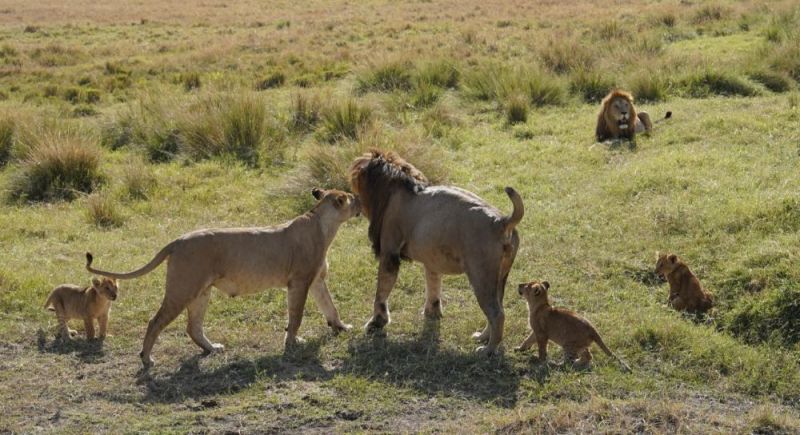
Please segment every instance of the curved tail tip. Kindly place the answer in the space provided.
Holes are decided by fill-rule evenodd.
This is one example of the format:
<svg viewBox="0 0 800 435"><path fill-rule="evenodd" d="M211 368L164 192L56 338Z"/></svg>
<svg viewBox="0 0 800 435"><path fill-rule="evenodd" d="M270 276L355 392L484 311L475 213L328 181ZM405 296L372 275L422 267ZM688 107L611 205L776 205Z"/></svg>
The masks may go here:
<svg viewBox="0 0 800 435"><path fill-rule="evenodd" d="M512 187L508 186L504 188L504 190L509 196L515 194L516 192Z"/></svg>
<svg viewBox="0 0 800 435"><path fill-rule="evenodd" d="M665 117L665 119L670 119L672 116L672 111L667 111Z"/></svg>
<svg viewBox="0 0 800 435"><path fill-rule="evenodd" d="M86 267L91 266L91 265L93 261L93 256L90 252L86 252Z"/></svg>

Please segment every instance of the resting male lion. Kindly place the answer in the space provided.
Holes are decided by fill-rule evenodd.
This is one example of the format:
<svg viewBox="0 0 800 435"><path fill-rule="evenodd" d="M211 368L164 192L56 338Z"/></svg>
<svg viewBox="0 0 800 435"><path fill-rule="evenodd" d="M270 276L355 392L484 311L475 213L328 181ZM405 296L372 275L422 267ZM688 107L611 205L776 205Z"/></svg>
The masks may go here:
<svg viewBox="0 0 800 435"><path fill-rule="evenodd" d="M373 316L366 326L367 332L373 332L382 328L390 321L387 299L396 281L401 259L411 259L423 263L426 276L426 300L424 311L426 318L441 318L441 280L443 274L466 274L488 322L483 332L474 334L475 338L488 343L477 350L490 354L496 350L502 339L504 322L503 301L505 284L519 245L519 238L515 228L523 216L523 203L516 191L508 186L505 190L514 205L512 216L503 216L500 211L472 193L456 187L446 186L430 186L424 175L413 166L395 154L375 150L356 159L352 164L350 182L354 192L361 198L364 214L370 221L368 233L375 255L380 259Z"/></svg>
<svg viewBox="0 0 800 435"><path fill-rule="evenodd" d="M601 101L601 110L598 115L596 130L596 139L601 142L608 139L618 139L622 138L634 140L637 133L650 132L653 128L653 124L648 113L643 111L637 112L633 102L633 96L626 91L614 89ZM670 118L672 113L668 111L664 119Z"/></svg>
<svg viewBox="0 0 800 435"><path fill-rule="evenodd" d="M327 271L326 252L342 223L360 212L360 201L352 195L340 191L315 189L311 192L319 201L310 211L282 225L257 228L209 229L190 232L166 245L148 264L133 272L117 273L98 270L91 267L92 255L88 252L86 268L93 273L117 279L131 279L147 274L168 258L165 295L161 307L149 322L140 356L146 369L154 364L150 354L158 334L186 308L188 312L187 332L194 342L208 353L223 350L223 345L209 342L203 331L203 321L210 297L210 287L214 286L232 297L256 292L269 287L287 287L288 319L285 341L287 347L299 341L298 333L309 288L319 308L334 331L348 330L352 327L341 322L325 282Z"/></svg>

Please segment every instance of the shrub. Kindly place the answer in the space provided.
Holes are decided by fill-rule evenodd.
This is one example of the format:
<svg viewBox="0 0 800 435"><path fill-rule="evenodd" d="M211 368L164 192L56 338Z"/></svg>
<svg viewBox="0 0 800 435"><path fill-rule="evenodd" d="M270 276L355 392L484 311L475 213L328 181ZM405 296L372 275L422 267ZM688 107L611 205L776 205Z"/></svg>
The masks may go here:
<svg viewBox="0 0 800 435"><path fill-rule="evenodd" d="M419 66L417 72L417 77L418 83L427 83L434 86L447 89L450 88L454 89L458 87L460 78L460 71L453 62L441 60L424 63Z"/></svg>
<svg viewBox="0 0 800 435"><path fill-rule="evenodd" d="M690 75L684 78L681 83L686 93L692 97L702 98L712 95L735 96L753 96L758 95L758 90L750 83L744 79L731 73L709 70L705 70Z"/></svg>
<svg viewBox="0 0 800 435"><path fill-rule="evenodd" d="M320 137L329 143L333 143L343 139L357 140L365 130L369 127L372 122L372 112L369 108L360 106L355 100L347 100L346 102L330 107L323 112Z"/></svg>
<svg viewBox="0 0 800 435"><path fill-rule="evenodd" d="M649 71L645 71L633 77L629 85L629 89L637 100L641 102L651 102L666 101L668 93L668 83L659 74Z"/></svg>
<svg viewBox="0 0 800 435"><path fill-rule="evenodd" d="M752 295L742 298L724 317L724 323L727 329L749 343L771 342L786 346L791 346L800 342L800 289L787 287L765 291L757 295Z"/></svg>
<svg viewBox="0 0 800 435"><path fill-rule="evenodd" d="M507 122L512 125L514 124L527 122L528 112L528 102L525 96L518 94L513 94L506 98L505 105L505 110Z"/></svg>
<svg viewBox="0 0 800 435"><path fill-rule="evenodd" d="M405 61L391 61L362 72L356 79L356 90L360 93L364 93L372 91L381 92L388 92L398 90L406 91L412 88L412 63Z"/></svg>
<svg viewBox="0 0 800 435"><path fill-rule="evenodd" d="M761 84L772 92L781 93L790 91L793 87L792 79L786 75L787 74L764 69L766 70L757 71L749 75L751 79Z"/></svg>
<svg viewBox="0 0 800 435"><path fill-rule="evenodd" d="M92 194L87 197L86 204L87 217L90 223L102 228L113 227L117 227L121 226L124 220L117 208L116 204L110 196L106 194Z"/></svg>
<svg viewBox="0 0 800 435"><path fill-rule="evenodd" d="M280 87L285 83L286 77L284 73L280 71L275 71L256 83L256 90L263 90Z"/></svg>
<svg viewBox="0 0 800 435"><path fill-rule="evenodd" d="M294 131L303 132L307 132L312 130L320 120L321 110L321 104L318 97L305 94L298 94L293 97L292 108L290 123L290 129Z"/></svg>
<svg viewBox="0 0 800 435"><path fill-rule="evenodd" d="M10 193L12 199L31 201L49 201L61 199L72 200L77 196L78 192L91 193L104 179L99 170L100 151L85 138L76 134L55 131L46 132L31 143L24 144L25 153L20 170L12 182Z"/></svg>
<svg viewBox="0 0 800 435"><path fill-rule="evenodd" d="M16 123L12 119L3 117L5 118L0 118L0 167L6 165L10 160L15 140Z"/></svg>
<svg viewBox="0 0 800 435"><path fill-rule="evenodd" d="M612 89L617 85L611 78L594 71L580 70L572 76L569 88L571 93L579 95L585 102L592 103L597 103Z"/></svg>

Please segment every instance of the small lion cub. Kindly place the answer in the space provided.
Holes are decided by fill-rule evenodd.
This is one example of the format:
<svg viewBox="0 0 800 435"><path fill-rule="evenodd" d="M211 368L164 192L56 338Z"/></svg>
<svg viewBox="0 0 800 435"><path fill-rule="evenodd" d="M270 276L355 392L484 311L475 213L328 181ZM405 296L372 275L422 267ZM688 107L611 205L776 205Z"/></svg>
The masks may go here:
<svg viewBox="0 0 800 435"><path fill-rule="evenodd" d="M99 329L99 339L105 339L111 302L117 299L118 287L116 279L103 278L99 279L95 277L91 280L92 285L85 288L70 284L64 284L57 287L51 292L43 307L55 312L59 323L59 339L68 339L77 332L67 327L67 320L79 318L84 320L87 339L91 340L95 338L94 319L98 319Z"/></svg>
<svg viewBox="0 0 800 435"><path fill-rule="evenodd" d="M526 298L529 312L529 323L533 331L516 350L528 350L535 341L538 345L540 362L547 363L547 342L551 340L562 347L564 352L564 362L582 368L591 368L592 355L588 347L594 342L608 355L616 359L625 371L631 370L627 364L608 349L592 324L572 311L562 308L554 308L550 306L548 298L548 290L550 286L547 281L533 281L519 285L518 290L521 295Z"/></svg>
<svg viewBox="0 0 800 435"><path fill-rule="evenodd" d="M713 307L713 298L711 294L704 290L700 282L683 261L674 254L657 254L658 257L655 269L655 273L668 281L670 286L669 305L678 311L686 311L690 313L705 313Z"/></svg>

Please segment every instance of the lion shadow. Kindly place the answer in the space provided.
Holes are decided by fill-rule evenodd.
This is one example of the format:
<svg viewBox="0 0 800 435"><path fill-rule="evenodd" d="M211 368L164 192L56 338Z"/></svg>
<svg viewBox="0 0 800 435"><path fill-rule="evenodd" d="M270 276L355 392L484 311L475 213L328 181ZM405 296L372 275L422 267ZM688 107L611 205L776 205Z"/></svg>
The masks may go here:
<svg viewBox="0 0 800 435"><path fill-rule="evenodd" d="M311 339L304 343L285 353L265 356L254 359L241 358L222 366L207 370L200 367L200 361L208 356L201 353L184 360L178 369L165 375L153 375L150 371L140 370L136 375L136 383L146 387L143 402L170 403L182 402L188 398L198 399L207 396L233 394L252 385L267 374L274 383L291 380L321 381L331 379L334 374L324 368L319 357L319 350L326 337Z"/></svg>
<svg viewBox="0 0 800 435"><path fill-rule="evenodd" d="M510 360L502 355L487 356L467 351L439 348L439 322L426 320L421 332L408 339L388 339L385 334L365 335L352 339L348 347L348 356L342 361L341 372L389 383L404 388L412 388L432 396L440 394L457 397L463 397L482 402L490 402L509 409L515 406L522 373L513 367Z"/></svg>
<svg viewBox="0 0 800 435"><path fill-rule="evenodd" d="M66 340L56 338L49 340L47 334L42 328L37 331L37 349L42 353L63 354L75 354L83 363L98 363L106 356L103 347L104 342L100 339L88 340L82 337L78 337Z"/></svg>

